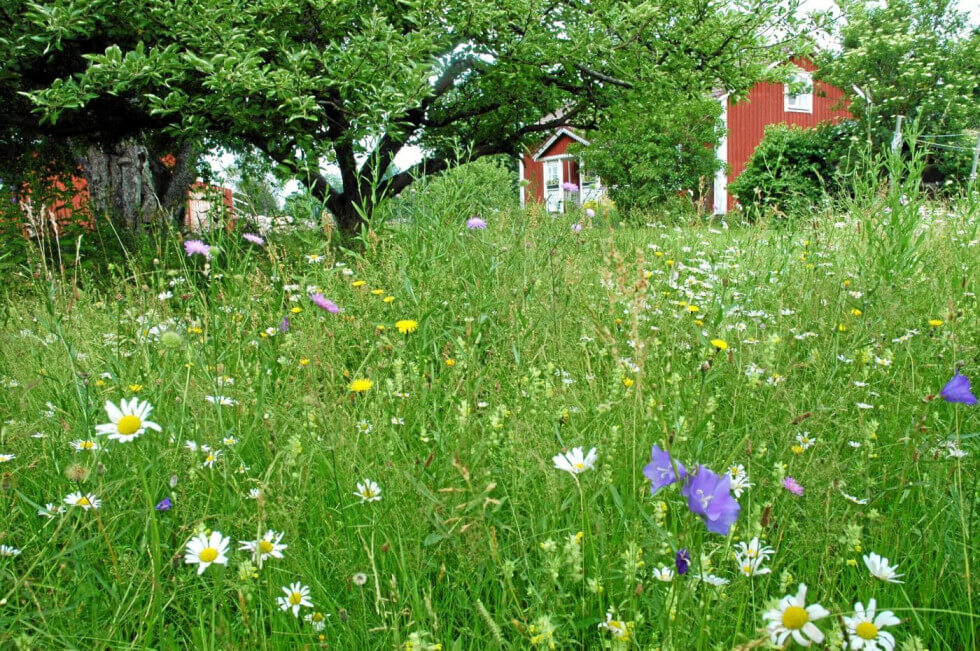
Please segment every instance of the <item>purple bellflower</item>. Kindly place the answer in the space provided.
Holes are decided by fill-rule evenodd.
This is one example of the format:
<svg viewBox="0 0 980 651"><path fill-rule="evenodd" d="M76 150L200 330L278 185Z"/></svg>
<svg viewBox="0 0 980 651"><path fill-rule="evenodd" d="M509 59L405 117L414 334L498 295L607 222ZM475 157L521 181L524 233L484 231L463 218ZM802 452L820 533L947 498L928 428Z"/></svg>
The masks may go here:
<svg viewBox="0 0 980 651"><path fill-rule="evenodd" d="M172 507L172 503L170 498L165 498L156 505L155 510L160 511L169 511Z"/></svg>
<svg viewBox="0 0 980 651"><path fill-rule="evenodd" d="M643 473L651 481L651 494L655 494L662 488L683 479L687 474L685 467L679 462L674 462L667 451L662 450L655 444L652 448L652 461L644 467Z"/></svg>
<svg viewBox="0 0 980 651"><path fill-rule="evenodd" d="M948 402L957 403L962 403L968 405L975 405L978 401L977 397L972 393L969 379L957 371L952 378L942 389L940 393L941 397Z"/></svg>
<svg viewBox="0 0 980 651"><path fill-rule="evenodd" d="M688 571L691 559L689 552L685 547L675 553L675 564L678 575L684 575Z"/></svg>
<svg viewBox="0 0 980 651"><path fill-rule="evenodd" d="M714 533L727 536L740 511L740 504L731 496L730 485L731 477L726 474L719 476L703 465L699 465L695 475L689 475L681 493L688 499L688 505L691 511L701 516L708 530Z"/></svg>

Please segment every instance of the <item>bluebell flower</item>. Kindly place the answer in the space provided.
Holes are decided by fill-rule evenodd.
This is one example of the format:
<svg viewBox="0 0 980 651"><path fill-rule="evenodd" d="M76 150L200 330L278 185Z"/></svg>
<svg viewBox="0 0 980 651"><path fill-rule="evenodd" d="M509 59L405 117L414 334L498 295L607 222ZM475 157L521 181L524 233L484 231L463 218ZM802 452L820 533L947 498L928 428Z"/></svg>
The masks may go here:
<svg viewBox="0 0 980 651"><path fill-rule="evenodd" d="M708 530L714 533L727 536L739 514L740 506L731 494L730 485L731 477L726 474L719 476L703 465L699 465L695 475L689 475L681 493L688 499L688 505L691 511L701 516Z"/></svg>
<svg viewBox="0 0 980 651"><path fill-rule="evenodd" d="M977 397L971 392L971 387L969 379L957 371L952 378L943 388L940 393L943 399L948 402L961 403L968 405L975 405L978 401Z"/></svg>
<svg viewBox="0 0 980 651"><path fill-rule="evenodd" d="M651 494L655 494L662 488L683 479L687 475L686 470L680 462L674 462L667 451L662 450L655 444L652 448L652 461L644 467L643 473L651 481Z"/></svg>

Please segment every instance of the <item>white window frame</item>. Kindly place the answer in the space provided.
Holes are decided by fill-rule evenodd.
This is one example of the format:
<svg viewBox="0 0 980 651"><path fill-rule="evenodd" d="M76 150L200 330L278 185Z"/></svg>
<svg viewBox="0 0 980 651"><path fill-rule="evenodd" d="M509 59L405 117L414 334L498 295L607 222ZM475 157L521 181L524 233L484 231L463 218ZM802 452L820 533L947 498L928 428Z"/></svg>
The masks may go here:
<svg viewBox="0 0 980 651"><path fill-rule="evenodd" d="M784 108L785 112L813 113L813 102L814 88L812 74L801 69L793 76L793 85L805 83L809 86L809 92L794 95L790 93L790 84L784 84Z"/></svg>
<svg viewBox="0 0 980 651"><path fill-rule="evenodd" d="M564 213L565 205L564 189L561 187L564 182L564 166L563 161L571 156L564 155L542 158L542 172L543 190L545 206L548 212ZM548 174L548 167L553 164L557 167L557 190L554 194L554 199L549 197Z"/></svg>

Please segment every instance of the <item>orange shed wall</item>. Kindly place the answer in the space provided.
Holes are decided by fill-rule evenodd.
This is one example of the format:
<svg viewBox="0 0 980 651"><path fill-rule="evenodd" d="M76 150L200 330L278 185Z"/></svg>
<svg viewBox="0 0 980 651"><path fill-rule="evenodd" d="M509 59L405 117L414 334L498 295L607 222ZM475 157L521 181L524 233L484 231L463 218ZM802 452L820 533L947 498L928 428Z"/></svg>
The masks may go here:
<svg viewBox="0 0 980 651"><path fill-rule="evenodd" d="M837 121L850 117L846 108L836 109L832 108L841 104L842 90L814 79L813 113L784 111L784 88L783 84L763 83L757 84L750 92L746 100L736 104L728 103L728 183L732 182L742 173L749 158L762 139L765 127L772 124L783 123L812 128L825 121ZM794 64L809 72L814 72L817 68L809 62L796 60ZM729 193L728 210L734 209L735 198Z"/></svg>

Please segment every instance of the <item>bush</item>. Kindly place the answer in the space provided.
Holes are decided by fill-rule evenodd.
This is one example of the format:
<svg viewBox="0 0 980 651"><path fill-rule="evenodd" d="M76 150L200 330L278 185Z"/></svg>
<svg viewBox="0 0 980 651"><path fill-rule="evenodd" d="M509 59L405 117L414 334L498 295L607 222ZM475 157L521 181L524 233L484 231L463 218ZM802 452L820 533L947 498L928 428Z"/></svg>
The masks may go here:
<svg viewBox="0 0 980 651"><path fill-rule="evenodd" d="M834 124L827 123L812 129L783 124L773 125L766 128L764 137L750 158L744 171L729 187L732 193L750 214L766 209L792 215L808 212L826 196L836 196L840 190L839 172L853 142L852 136L856 134L856 124L852 120Z"/></svg>

